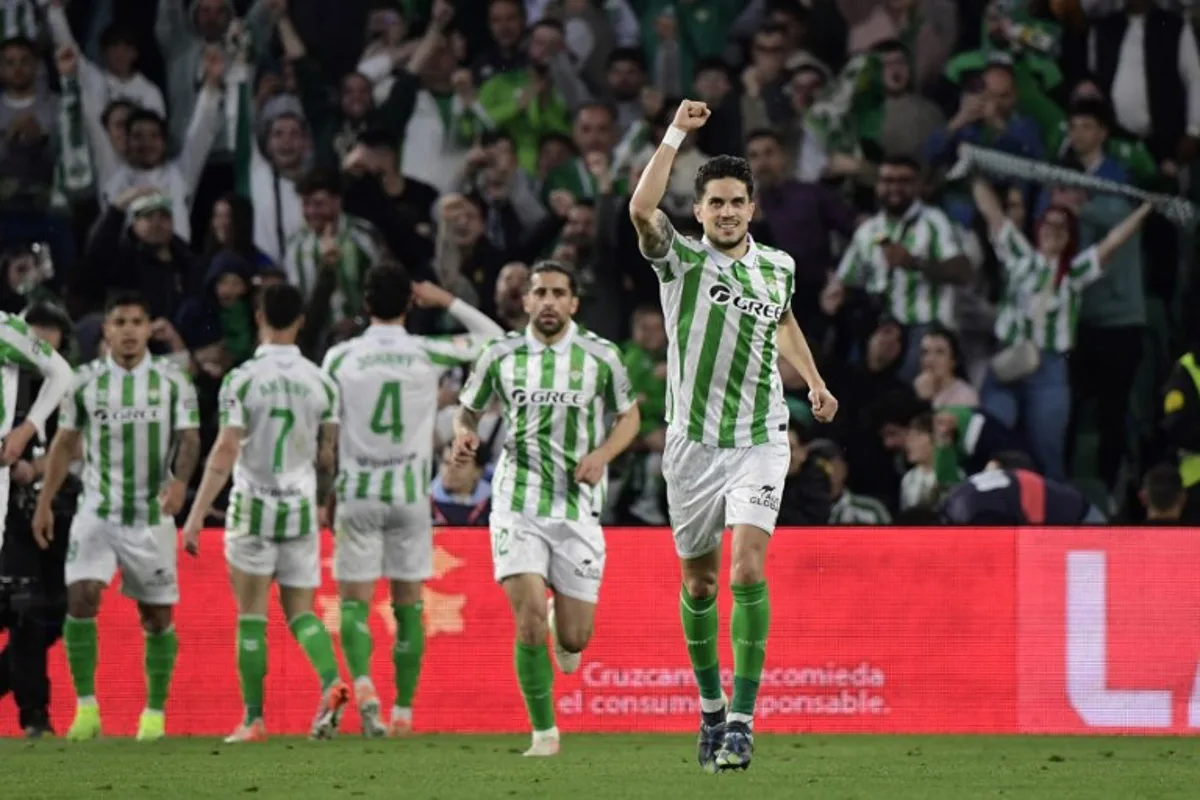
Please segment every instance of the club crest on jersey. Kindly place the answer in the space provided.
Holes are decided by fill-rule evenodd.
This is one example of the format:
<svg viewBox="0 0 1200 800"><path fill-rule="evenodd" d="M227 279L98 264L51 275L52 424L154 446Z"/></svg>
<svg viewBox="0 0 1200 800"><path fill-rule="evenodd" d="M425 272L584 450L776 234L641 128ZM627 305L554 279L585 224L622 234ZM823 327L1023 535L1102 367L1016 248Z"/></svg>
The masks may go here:
<svg viewBox="0 0 1200 800"><path fill-rule="evenodd" d="M558 405L580 407L585 407L591 402L587 393L576 391L570 391L535 389L530 390L518 388L511 391L510 402L515 406L536 405Z"/></svg>
<svg viewBox="0 0 1200 800"><path fill-rule="evenodd" d="M780 305L768 302L747 298L734 293L728 286L718 283L710 287L708 291L710 300L717 305L731 305L740 312L765 320L777 322L781 319L785 309Z"/></svg>

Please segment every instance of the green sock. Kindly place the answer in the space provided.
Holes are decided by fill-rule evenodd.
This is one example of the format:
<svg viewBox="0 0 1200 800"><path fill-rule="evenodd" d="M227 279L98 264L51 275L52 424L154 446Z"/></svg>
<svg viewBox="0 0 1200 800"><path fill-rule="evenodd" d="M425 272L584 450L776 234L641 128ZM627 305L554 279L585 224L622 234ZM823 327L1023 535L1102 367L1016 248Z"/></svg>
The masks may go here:
<svg viewBox="0 0 1200 800"><path fill-rule="evenodd" d="M717 639L719 628L719 618L715 595L704 598L693 598L684 587L681 591L680 611L688 652L702 700L718 701L722 699Z"/></svg>
<svg viewBox="0 0 1200 800"><path fill-rule="evenodd" d="M748 723L753 716L759 684L765 658L765 650L770 622L770 608L766 580L750 585L733 585L734 604L731 621L731 632L734 660L734 684L730 713Z"/></svg>
<svg viewBox="0 0 1200 800"><path fill-rule="evenodd" d="M266 618L254 616L240 616L238 620L237 643L237 665L240 681L243 701L246 711L245 721L248 723L263 716L264 694L264 684L267 668Z"/></svg>
<svg viewBox="0 0 1200 800"><path fill-rule="evenodd" d="M95 698L95 675L98 657L97 631L96 620L92 618L75 618L68 616L64 622L63 631L64 646L77 698Z"/></svg>
<svg viewBox="0 0 1200 800"><path fill-rule="evenodd" d="M146 633L144 660L147 691L146 709L160 712L164 710L178 649L178 642L174 626L159 634Z"/></svg>
<svg viewBox="0 0 1200 800"><path fill-rule="evenodd" d="M367 603L354 600L343 600L341 604L341 618L340 631L343 654L351 676L355 679L370 678L370 664L373 644L368 622L369 610Z"/></svg>
<svg viewBox="0 0 1200 800"><path fill-rule="evenodd" d="M423 603L419 602L413 605L394 604L393 608L396 624L396 633L393 651L396 695L395 706L402 708L411 708L420 674L425 642L423 622Z"/></svg>
<svg viewBox="0 0 1200 800"><path fill-rule="evenodd" d="M290 621L289 627L293 635L301 646L320 677L322 688L327 688L339 680L340 674L331 638L321 621L310 611L299 615Z"/></svg>
<svg viewBox="0 0 1200 800"><path fill-rule="evenodd" d="M550 730L555 727L555 717L553 691L553 673L549 655L546 645L530 646L517 642L515 650L515 663L518 680L524 698L531 723L535 732Z"/></svg>

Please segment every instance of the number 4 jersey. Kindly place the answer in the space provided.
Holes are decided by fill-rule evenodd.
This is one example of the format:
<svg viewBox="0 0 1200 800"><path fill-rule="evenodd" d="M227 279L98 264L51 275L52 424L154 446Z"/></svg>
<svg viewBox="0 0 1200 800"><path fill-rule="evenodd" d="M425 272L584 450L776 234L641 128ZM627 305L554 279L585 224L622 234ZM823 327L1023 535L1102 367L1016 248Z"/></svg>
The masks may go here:
<svg viewBox="0 0 1200 800"><path fill-rule="evenodd" d="M440 376L447 368L472 362L492 335L465 335L450 337L427 337L411 335L400 326L372 325L361 336L331 348L322 367L339 388L341 399L341 426L339 438L339 474L336 486L337 501L372 500L387 503L426 503L429 491Z"/></svg>
<svg viewBox="0 0 1200 800"><path fill-rule="evenodd" d="M231 371L223 382L219 399L221 428L234 427L244 429L241 452L234 469L233 482L226 519L227 532L285 540L309 535L317 531L315 463L321 424L338 422L339 406L337 385L294 346L260 345L253 358Z"/></svg>

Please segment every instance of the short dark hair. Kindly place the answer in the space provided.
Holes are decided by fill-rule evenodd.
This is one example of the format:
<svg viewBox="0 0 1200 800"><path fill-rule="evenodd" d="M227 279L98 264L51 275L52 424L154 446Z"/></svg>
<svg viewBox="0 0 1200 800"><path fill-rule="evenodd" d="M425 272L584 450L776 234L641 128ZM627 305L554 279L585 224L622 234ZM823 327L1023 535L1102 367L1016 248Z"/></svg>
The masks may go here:
<svg viewBox="0 0 1200 800"><path fill-rule="evenodd" d="M33 40L24 36L19 35L6 38L0 41L0 53L13 47L23 48L36 58L37 56L37 46Z"/></svg>
<svg viewBox="0 0 1200 800"><path fill-rule="evenodd" d="M885 155L881 162L881 166L904 167L918 173L920 172L920 166L915 158L908 155L895 153Z"/></svg>
<svg viewBox="0 0 1200 800"><path fill-rule="evenodd" d="M506 141L513 147L514 151L517 149L514 137L508 132L502 129L486 130L480 137L480 145L484 147L489 147L502 141Z"/></svg>
<svg viewBox="0 0 1200 800"><path fill-rule="evenodd" d="M884 40L877 43L871 48L871 52L881 55L889 53L900 52L907 55L911 55L909 48L900 39L894 38Z"/></svg>
<svg viewBox="0 0 1200 800"><path fill-rule="evenodd" d="M168 130L166 121L163 116L152 110L135 106L126 120L125 128L127 134L131 134L135 126L141 123L151 123L158 127L160 133L164 138L168 138Z"/></svg>
<svg viewBox="0 0 1200 800"><path fill-rule="evenodd" d="M261 308L267 325L274 330L284 330L295 324L303 316L304 306L304 299L299 289L291 284L282 283L270 286L263 290L261 297Z"/></svg>
<svg viewBox="0 0 1200 800"><path fill-rule="evenodd" d="M357 139L357 143L365 148L388 150L394 152L397 150L398 142L398 137L384 128L369 128L358 135Z"/></svg>
<svg viewBox="0 0 1200 800"><path fill-rule="evenodd" d="M612 105L602 101L591 101L582 104L576 108L572 116L573 120L578 118L584 111L598 109L604 111L614 123L617 119L617 114L616 110Z"/></svg>
<svg viewBox="0 0 1200 800"><path fill-rule="evenodd" d="M641 49L636 47L619 47L612 50L609 55L607 62L609 67L618 62L626 62L635 64L640 69L645 72L647 68L646 61Z"/></svg>
<svg viewBox="0 0 1200 800"><path fill-rule="evenodd" d="M1035 473L1040 472L1034 459L1026 452L1019 450L1005 450L992 455L989 461L994 462L1002 469L1009 470L1022 470Z"/></svg>
<svg viewBox="0 0 1200 800"><path fill-rule="evenodd" d="M745 158L728 155L720 155L709 159L697 170L694 186L695 197L698 202L704 195L708 183L714 180L730 178L740 181L745 185L748 195L753 198L754 190L754 181L748 162Z"/></svg>
<svg viewBox="0 0 1200 800"><path fill-rule="evenodd" d="M924 411L910 420L908 427L932 435L934 427L933 422L933 411Z"/></svg>
<svg viewBox="0 0 1200 800"><path fill-rule="evenodd" d="M108 103L101 114L101 122L106 128L112 115L112 114L121 109L125 109L129 111L131 115L137 111L139 107L134 103L126 99L121 98L117 98Z"/></svg>
<svg viewBox="0 0 1200 800"><path fill-rule="evenodd" d="M66 340L73 334L73 327L69 315L60 307L53 303L42 301L29 306L23 314L23 318L28 325L56 329L61 333L65 347Z"/></svg>
<svg viewBox="0 0 1200 800"><path fill-rule="evenodd" d="M99 42L102 51L117 45L126 45L140 51L136 33L130 26L119 23L112 23L105 28L100 35Z"/></svg>
<svg viewBox="0 0 1200 800"><path fill-rule="evenodd" d="M1111 121L1112 113L1109 105L1104 99L1089 97L1081 97L1071 103L1068 110L1068 119L1073 119L1077 117L1089 117L1105 128L1111 127Z"/></svg>
<svg viewBox="0 0 1200 800"><path fill-rule="evenodd" d="M152 314L149 302L145 295L135 290L119 289L111 292L107 297L104 312L106 317L119 307L140 307L149 318Z"/></svg>
<svg viewBox="0 0 1200 800"><path fill-rule="evenodd" d="M548 144L561 144L572 152L579 152L572 138L558 131L553 131L539 136L538 147L539 151Z"/></svg>
<svg viewBox="0 0 1200 800"><path fill-rule="evenodd" d="M324 191L339 198L342 194L342 180L340 175L337 171L322 167L318 167L311 170L301 177L296 186L296 192L301 197L308 197L318 192Z"/></svg>
<svg viewBox="0 0 1200 800"><path fill-rule="evenodd" d="M578 279L574 270L561 262L547 259L536 262L529 270L526 286L526 292L531 290L534 277L541 274L559 274L567 277L569 290L572 295L578 295Z"/></svg>
<svg viewBox="0 0 1200 800"><path fill-rule="evenodd" d="M533 23L529 28L530 33L540 27L547 27L552 28L565 35L565 27L562 21L553 17L543 17Z"/></svg>
<svg viewBox="0 0 1200 800"><path fill-rule="evenodd" d="M733 72L728 63L721 56L707 56L696 61L693 71L695 75L708 71L721 71L732 83L733 77Z"/></svg>
<svg viewBox="0 0 1200 800"><path fill-rule="evenodd" d="M767 138L772 140L781 147L785 145L783 139L778 132L770 128L757 128L748 132L745 137L745 144L747 147L752 143L760 139Z"/></svg>
<svg viewBox="0 0 1200 800"><path fill-rule="evenodd" d="M653 315L661 317L665 319L665 315L661 305L654 303L644 303L637 306L633 311L631 315L631 319L635 319L641 317L649 315Z"/></svg>
<svg viewBox="0 0 1200 800"><path fill-rule="evenodd" d="M1142 487L1144 491L1147 505L1151 510L1162 511L1175 507L1183 499L1185 492L1179 470L1174 464L1164 463L1151 468L1143 478Z"/></svg>
<svg viewBox="0 0 1200 800"><path fill-rule="evenodd" d="M387 321L396 320L405 314L409 307L412 295L412 281L407 271L399 263L385 262L372 267L366 273L363 283L363 295L365 308L371 316Z"/></svg>

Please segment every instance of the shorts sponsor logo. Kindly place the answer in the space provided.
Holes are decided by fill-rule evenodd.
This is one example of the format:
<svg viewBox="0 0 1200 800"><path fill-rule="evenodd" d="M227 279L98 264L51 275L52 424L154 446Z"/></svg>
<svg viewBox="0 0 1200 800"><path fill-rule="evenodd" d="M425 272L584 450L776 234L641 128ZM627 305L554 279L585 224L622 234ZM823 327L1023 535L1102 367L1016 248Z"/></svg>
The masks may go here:
<svg viewBox="0 0 1200 800"><path fill-rule="evenodd" d="M558 405L580 407L586 407L590 402L590 397L587 393L575 391L543 390L527 390L518 388L513 390L510 397L510 402L514 405Z"/></svg>
<svg viewBox="0 0 1200 800"><path fill-rule="evenodd" d="M163 568L157 568L144 582L145 587L150 588L169 588L175 586L176 580L174 574Z"/></svg>
<svg viewBox="0 0 1200 800"><path fill-rule="evenodd" d="M97 408L92 413L93 422L100 425L134 423L162 422L166 420L166 416L160 408L125 408L113 409Z"/></svg>
<svg viewBox="0 0 1200 800"><path fill-rule="evenodd" d="M594 581L600 581L602 576L602 571L600 566L594 563L593 559L583 559L575 569L574 574L578 577Z"/></svg>
<svg viewBox="0 0 1200 800"><path fill-rule="evenodd" d="M731 305L740 312L765 320L777 322L781 319L785 309L780 305L763 301L751 299L733 293L730 288L722 284L714 284L709 290L709 297L712 302L718 305Z"/></svg>
<svg viewBox="0 0 1200 800"><path fill-rule="evenodd" d="M779 500L776 494L776 487L772 485L762 485L756 491L749 501L751 504L761 506L769 509L773 511L778 511L779 505Z"/></svg>

